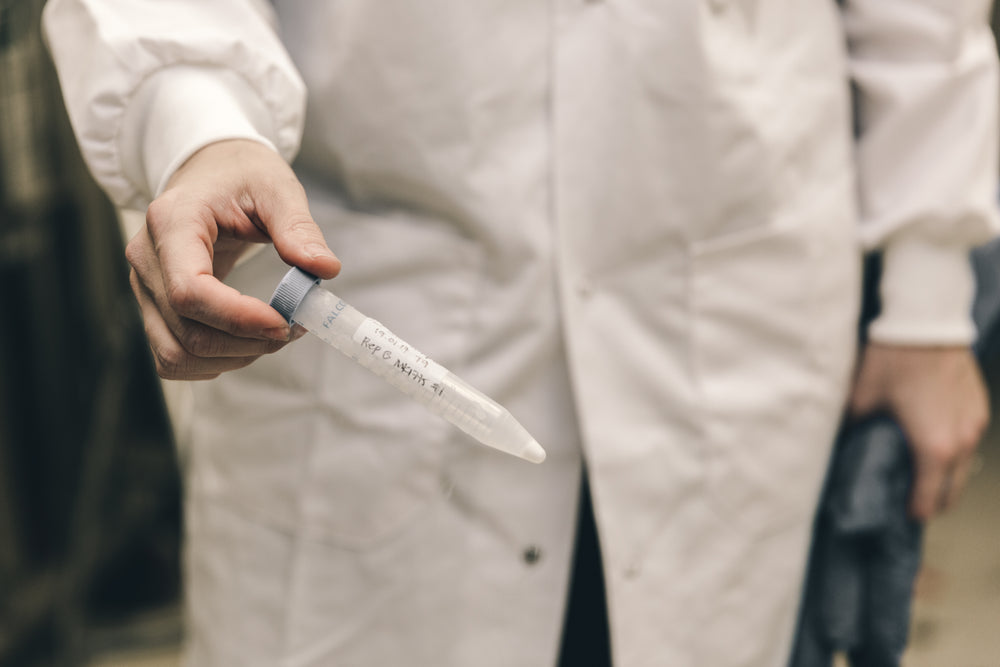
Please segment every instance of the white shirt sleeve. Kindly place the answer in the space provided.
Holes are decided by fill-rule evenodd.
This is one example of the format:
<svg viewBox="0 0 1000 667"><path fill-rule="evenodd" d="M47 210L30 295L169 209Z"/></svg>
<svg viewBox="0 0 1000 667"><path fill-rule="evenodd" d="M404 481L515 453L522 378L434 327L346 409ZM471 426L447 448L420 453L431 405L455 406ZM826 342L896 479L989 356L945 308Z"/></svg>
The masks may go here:
<svg viewBox="0 0 1000 667"><path fill-rule="evenodd" d="M970 315L974 288L968 249L990 238L1000 227L997 205L998 179L998 76L996 45L986 20L988 0L846 0L844 12L852 78L856 86L859 137L857 147L862 243L866 249L883 248L882 313L868 330L873 341L903 344L961 344L970 342L975 334Z"/></svg>
<svg viewBox="0 0 1000 667"><path fill-rule="evenodd" d="M86 161L96 179L120 207L143 209L161 190L173 171L196 150L215 141L231 138L249 138L273 147L288 161L298 151L305 111L305 87L279 39L270 5L254 0L49 0L43 16L43 29L56 65L69 115Z"/></svg>

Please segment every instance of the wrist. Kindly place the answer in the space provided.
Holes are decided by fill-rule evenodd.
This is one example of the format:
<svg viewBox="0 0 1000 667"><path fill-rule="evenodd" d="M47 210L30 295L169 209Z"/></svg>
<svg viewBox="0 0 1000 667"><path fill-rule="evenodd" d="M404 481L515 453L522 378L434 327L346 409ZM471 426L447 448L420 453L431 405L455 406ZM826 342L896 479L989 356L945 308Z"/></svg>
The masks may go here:
<svg viewBox="0 0 1000 667"><path fill-rule="evenodd" d="M126 111L119 140L123 169L138 190L150 200L162 193L174 172L193 155L207 145L227 139L242 139L256 142L276 150L269 137L273 135L272 123L267 109L250 86L238 75L219 68L177 65L154 73L138 87Z"/></svg>

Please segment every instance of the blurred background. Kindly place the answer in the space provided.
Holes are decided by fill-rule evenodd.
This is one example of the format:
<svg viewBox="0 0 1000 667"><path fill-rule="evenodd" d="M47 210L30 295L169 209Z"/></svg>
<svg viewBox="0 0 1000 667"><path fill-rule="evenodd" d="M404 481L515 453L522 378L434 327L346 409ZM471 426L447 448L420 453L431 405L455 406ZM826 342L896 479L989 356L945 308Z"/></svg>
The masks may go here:
<svg viewBox="0 0 1000 667"><path fill-rule="evenodd" d="M180 485L176 456L160 386L151 365L140 320L128 285L122 238L114 209L91 180L76 149L53 71L38 29L42 1L0 0L0 303L4 304L0 327L0 666L82 665L113 650L177 645L180 639L179 601Z"/></svg>
<svg viewBox="0 0 1000 667"><path fill-rule="evenodd" d="M163 387L155 376L136 307L129 290L123 252L122 220L88 175L68 126L54 72L38 31L42 0L0 0L0 303L4 308L0 326L0 667L72 666L175 667L182 634L180 618L181 485L177 449L165 407ZM961 506L929 527L913 612L910 647L904 663L911 667L990 667L1000 663L1000 425L994 424L984 441L976 471ZM993 362L987 372L995 396L1000 394L1000 364Z"/></svg>

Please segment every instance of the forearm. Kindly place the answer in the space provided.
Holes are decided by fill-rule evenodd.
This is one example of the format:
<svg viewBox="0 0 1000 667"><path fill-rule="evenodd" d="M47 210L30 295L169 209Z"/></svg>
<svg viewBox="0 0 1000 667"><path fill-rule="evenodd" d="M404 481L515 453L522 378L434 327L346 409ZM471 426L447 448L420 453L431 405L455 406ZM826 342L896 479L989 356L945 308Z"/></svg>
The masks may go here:
<svg viewBox="0 0 1000 667"><path fill-rule="evenodd" d="M999 229L996 200L998 177L997 62L994 40L986 22L987 3L980 1L848 0L844 12L852 76L857 88L859 133L857 151L862 246L886 250L882 287L883 314L871 325L871 339L884 343L918 345L970 343L975 333L969 316L974 284L968 258L969 248L992 237Z"/></svg>

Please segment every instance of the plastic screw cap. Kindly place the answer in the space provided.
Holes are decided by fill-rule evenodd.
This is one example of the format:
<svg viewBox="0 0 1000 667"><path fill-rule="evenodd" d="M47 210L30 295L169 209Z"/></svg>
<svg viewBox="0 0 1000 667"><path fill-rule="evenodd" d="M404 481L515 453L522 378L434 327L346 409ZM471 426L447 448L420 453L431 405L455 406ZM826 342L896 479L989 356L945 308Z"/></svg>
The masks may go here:
<svg viewBox="0 0 1000 667"><path fill-rule="evenodd" d="M293 322L292 316L301 302L312 287L321 283L319 278L298 268L293 267L286 274L276 288L270 300L270 305L282 315L289 323Z"/></svg>

